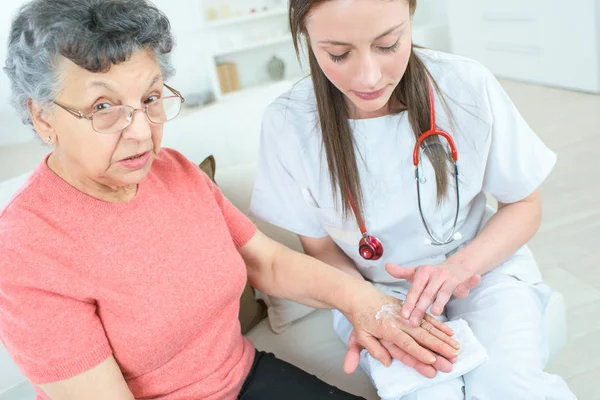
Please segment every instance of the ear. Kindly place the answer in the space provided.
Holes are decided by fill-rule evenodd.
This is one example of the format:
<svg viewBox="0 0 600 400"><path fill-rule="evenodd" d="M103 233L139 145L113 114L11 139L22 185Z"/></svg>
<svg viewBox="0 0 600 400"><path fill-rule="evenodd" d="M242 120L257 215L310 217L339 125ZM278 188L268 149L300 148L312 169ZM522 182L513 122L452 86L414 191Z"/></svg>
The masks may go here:
<svg viewBox="0 0 600 400"><path fill-rule="evenodd" d="M41 105L35 101L30 98L27 103L28 108L30 113L33 125L36 132L43 142L50 144L54 144L56 142L57 138L56 132L51 122L51 117L49 113L41 107Z"/></svg>

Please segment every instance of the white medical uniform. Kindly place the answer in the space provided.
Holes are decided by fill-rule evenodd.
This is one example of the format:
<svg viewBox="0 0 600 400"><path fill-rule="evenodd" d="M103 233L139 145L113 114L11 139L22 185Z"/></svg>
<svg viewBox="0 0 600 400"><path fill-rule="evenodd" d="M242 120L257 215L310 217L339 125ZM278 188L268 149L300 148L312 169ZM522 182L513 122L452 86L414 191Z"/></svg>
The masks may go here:
<svg viewBox="0 0 600 400"><path fill-rule="evenodd" d="M384 245L384 255L379 261L365 261L357 252L361 235L355 219L342 217L340 202L333 197L316 109L315 96L310 78L305 79L270 105L263 118L259 164L250 209L253 216L301 235L314 238L329 236L352 259L363 276L382 290L404 299L409 284L388 275L383 266L389 261L402 266L437 265L474 238L494 212L486 203L486 192L501 202L510 203L523 199L536 190L553 168L556 158L529 127L493 75L479 63L458 56L427 50L417 51L445 96L453 118L449 118L436 92L435 99L437 126L449 132L456 144L458 155L460 206L457 228L463 238L442 247L425 244L427 235L419 213L412 160L415 138L406 112L376 118L350 121L358 153L358 165L364 197L366 226L370 234L379 238ZM481 284L464 300L453 298L446 307L446 318L451 319L462 318L468 321L474 333L488 352L490 360L463 377L413 393L406 399L563 400L575 398L561 378L543 372L548 356L542 333L542 315L550 293L528 247L523 245L512 257L482 278ZM449 172L450 189L446 201L437 207L434 171L427 157L423 156L422 165L425 181L420 185L424 215L436 236L442 238L451 230L456 210L453 171ZM334 310L334 328L346 343L353 327L342 314ZM360 365L369 373L363 358Z"/></svg>

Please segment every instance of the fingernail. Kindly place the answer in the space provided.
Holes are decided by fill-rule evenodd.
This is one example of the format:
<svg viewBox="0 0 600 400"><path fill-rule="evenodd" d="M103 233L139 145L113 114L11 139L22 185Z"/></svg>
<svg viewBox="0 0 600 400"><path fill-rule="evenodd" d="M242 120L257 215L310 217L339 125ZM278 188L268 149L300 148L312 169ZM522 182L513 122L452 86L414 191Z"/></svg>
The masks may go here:
<svg viewBox="0 0 600 400"><path fill-rule="evenodd" d="M411 321L413 325L418 326L419 324L419 319L417 318L413 318Z"/></svg>
<svg viewBox="0 0 600 400"><path fill-rule="evenodd" d="M427 361L432 364L436 362L436 357L435 357L432 355L427 357Z"/></svg>
<svg viewBox="0 0 600 400"><path fill-rule="evenodd" d="M457 342L453 344L453 347L458 350L461 348L460 344Z"/></svg>

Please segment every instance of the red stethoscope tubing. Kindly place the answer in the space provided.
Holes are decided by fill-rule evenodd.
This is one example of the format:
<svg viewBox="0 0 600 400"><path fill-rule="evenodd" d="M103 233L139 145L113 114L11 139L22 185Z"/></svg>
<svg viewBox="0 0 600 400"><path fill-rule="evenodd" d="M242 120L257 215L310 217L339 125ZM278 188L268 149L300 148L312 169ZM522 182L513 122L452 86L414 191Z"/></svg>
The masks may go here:
<svg viewBox="0 0 600 400"><path fill-rule="evenodd" d="M458 172L457 162L458 160L458 153L453 139L448 133L436 127L436 120L433 88L429 82L428 87L430 110L430 129L422 133L417 140L413 152L413 162L415 169L415 178L417 182L417 193L419 209L422 221L427 232L432 240L432 244L438 245L442 245L450 243L455 232L458 217L459 207ZM419 150L424 140L435 135L440 135L446 139L450 147L452 158L454 162L456 183L457 209L453 229L448 237L442 240L435 238L428 226L423 215L420 192L420 180L418 171L419 159ZM359 253L364 259L371 260L379 260L383 255L383 246L380 240L374 236L369 235L366 225L363 218L356 213L356 206L351 194L348 192L349 202L352 210L354 214L361 233L362 237L359 243Z"/></svg>

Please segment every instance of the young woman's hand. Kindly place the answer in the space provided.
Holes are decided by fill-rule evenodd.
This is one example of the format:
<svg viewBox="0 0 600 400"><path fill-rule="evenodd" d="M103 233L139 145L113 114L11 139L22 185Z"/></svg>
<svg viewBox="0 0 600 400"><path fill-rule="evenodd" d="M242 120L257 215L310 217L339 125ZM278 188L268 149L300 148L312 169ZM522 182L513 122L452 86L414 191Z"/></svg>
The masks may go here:
<svg viewBox="0 0 600 400"><path fill-rule="evenodd" d="M387 272L394 277L407 280L412 283L401 311L401 316L410 321L412 326L418 327L427 310L431 305L431 314L440 316L452 295L461 298L467 297L471 290L480 283L481 277L472 273L461 265L448 263L444 263L436 266L427 265L407 268L391 264L386 265Z"/></svg>
<svg viewBox="0 0 600 400"><path fill-rule="evenodd" d="M348 351L344 364L345 373L352 373L359 364L360 351L364 348L376 359L385 365L390 366L393 357L414 368L420 373L429 377L435 376L435 370L451 371L451 362L458 354L459 344L451 337L453 333L451 329L441 322L429 315L425 316L417 327L413 326L400 316L402 302L379 291L366 281L363 290L356 294L350 311L346 316L355 328L348 344Z"/></svg>

